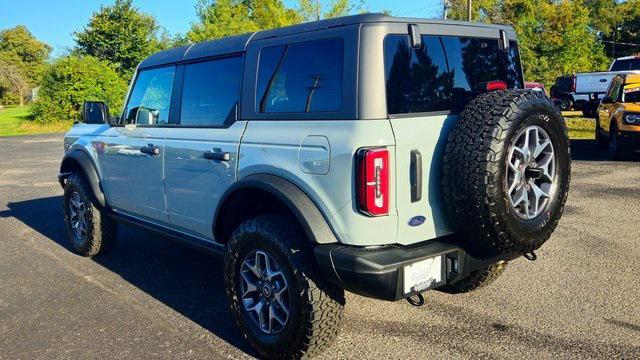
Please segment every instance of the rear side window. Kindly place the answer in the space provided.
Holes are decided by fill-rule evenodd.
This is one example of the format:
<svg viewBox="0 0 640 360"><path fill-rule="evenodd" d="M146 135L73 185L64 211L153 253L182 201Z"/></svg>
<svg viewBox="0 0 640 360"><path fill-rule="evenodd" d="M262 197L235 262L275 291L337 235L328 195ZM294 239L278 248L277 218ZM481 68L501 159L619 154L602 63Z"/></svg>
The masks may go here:
<svg viewBox="0 0 640 360"><path fill-rule="evenodd" d="M242 56L233 57L185 65L181 107L180 124L194 126L220 126L233 122L236 117L236 109L239 97L242 63Z"/></svg>
<svg viewBox="0 0 640 360"><path fill-rule="evenodd" d="M384 40L387 101L388 114L397 114L448 111L459 112L471 98L487 81L505 81L509 88L522 88L523 84L516 42L511 42L508 53L500 50L498 39L491 39L422 35L422 49L411 49L409 35L390 35Z"/></svg>
<svg viewBox="0 0 640 360"><path fill-rule="evenodd" d="M613 64L610 71L623 71L636 70L640 70L640 58L636 58L634 59L616 60Z"/></svg>
<svg viewBox="0 0 640 360"><path fill-rule="evenodd" d="M344 44L341 38L326 39L265 48L261 50L260 55L256 96L257 111L264 113L291 113L334 112L342 109L342 101L344 50Z"/></svg>
<svg viewBox="0 0 640 360"><path fill-rule="evenodd" d="M172 92L175 74L175 66L167 67L139 71L127 105L125 113L125 122L129 124L152 125L168 123Z"/></svg>

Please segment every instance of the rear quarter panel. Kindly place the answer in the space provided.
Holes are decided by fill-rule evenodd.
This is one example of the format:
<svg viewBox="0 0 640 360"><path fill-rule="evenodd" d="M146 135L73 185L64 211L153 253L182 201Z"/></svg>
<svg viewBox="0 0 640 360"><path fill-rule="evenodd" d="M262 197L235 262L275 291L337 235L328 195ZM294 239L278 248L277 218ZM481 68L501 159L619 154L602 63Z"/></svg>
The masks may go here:
<svg viewBox="0 0 640 360"><path fill-rule="evenodd" d="M394 197L391 198L390 215L372 218L358 213L355 201L355 172L354 155L360 147L387 146L393 159L394 153L394 138L388 119L363 121L359 120L326 120L272 121L266 120L249 122L241 143L238 170L238 179L255 174L269 174L279 176L293 183L305 192L318 207L328 221L332 229L342 243L361 246L380 245L394 243L396 239L397 217ZM329 145L328 164L322 164L318 173L310 173L300 166L299 157L301 153L313 151L314 142L302 141L310 136L326 137ZM395 180L390 177L390 189L395 189ZM392 163L391 174L395 172ZM327 165L329 170L324 174Z"/></svg>

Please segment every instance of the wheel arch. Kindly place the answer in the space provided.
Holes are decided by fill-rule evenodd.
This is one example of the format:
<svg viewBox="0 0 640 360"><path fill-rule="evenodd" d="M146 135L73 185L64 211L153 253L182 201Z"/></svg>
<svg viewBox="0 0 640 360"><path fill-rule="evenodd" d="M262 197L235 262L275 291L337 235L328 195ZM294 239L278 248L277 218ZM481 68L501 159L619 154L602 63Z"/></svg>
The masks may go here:
<svg viewBox="0 0 640 360"><path fill-rule="evenodd" d="M63 159L60 168L59 181L64 188L64 181L69 174L73 172L81 172L85 177L91 186L92 192L96 200L102 207L106 207L106 201L100 182L100 178L96 167L90 156L84 151L84 150L76 149L66 154Z"/></svg>
<svg viewBox="0 0 640 360"><path fill-rule="evenodd" d="M213 222L213 231L214 237L218 243L225 244L233 231L240 223L251 217L271 212L283 212L292 215L300 225L310 242L318 244L338 243L337 238L332 230L326 217L306 193L297 186L289 181L278 176L266 174L255 174L246 177L233 184L222 196L216 209Z"/></svg>

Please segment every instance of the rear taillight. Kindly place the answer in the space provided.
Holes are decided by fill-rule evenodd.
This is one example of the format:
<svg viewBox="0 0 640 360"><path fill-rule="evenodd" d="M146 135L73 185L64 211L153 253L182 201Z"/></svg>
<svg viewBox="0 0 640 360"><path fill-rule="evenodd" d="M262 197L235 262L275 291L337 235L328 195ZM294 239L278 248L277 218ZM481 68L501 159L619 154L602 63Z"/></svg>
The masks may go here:
<svg viewBox="0 0 640 360"><path fill-rule="evenodd" d="M578 77L574 76L573 75L572 80L571 92L576 92L576 84L577 78Z"/></svg>
<svg viewBox="0 0 640 360"><path fill-rule="evenodd" d="M486 86L486 90L487 92L499 90L506 90L508 87L507 83L503 81L489 81Z"/></svg>
<svg viewBox="0 0 640 360"><path fill-rule="evenodd" d="M359 150L357 154L357 166L358 172L356 188L357 188L357 198L360 212L370 216L379 216L388 215L389 209L389 151L385 148L369 148Z"/></svg>

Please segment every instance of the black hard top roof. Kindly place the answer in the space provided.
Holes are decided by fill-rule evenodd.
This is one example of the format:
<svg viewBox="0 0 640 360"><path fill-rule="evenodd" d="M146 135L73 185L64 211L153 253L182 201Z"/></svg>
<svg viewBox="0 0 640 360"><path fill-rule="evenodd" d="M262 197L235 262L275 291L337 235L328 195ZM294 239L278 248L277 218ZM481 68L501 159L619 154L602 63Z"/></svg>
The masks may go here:
<svg viewBox="0 0 640 360"><path fill-rule="evenodd" d="M139 68L144 68L157 66L208 57L212 57L226 54L243 52L250 41L277 37L357 24L383 22L429 24L443 24L474 27L487 27L512 31L512 27L507 25L498 25L457 21L394 17L383 14L369 13L310 22L274 29L216 39L162 51L152 55L140 63Z"/></svg>

